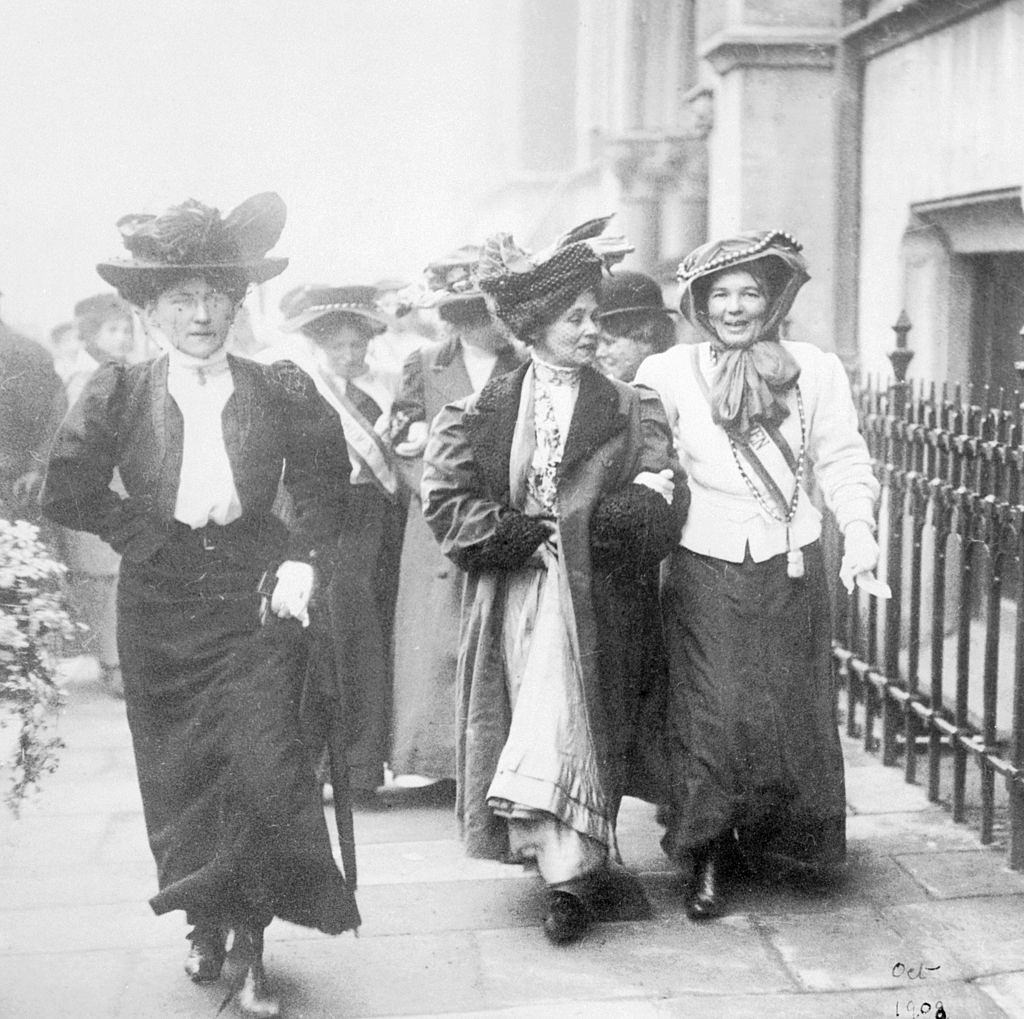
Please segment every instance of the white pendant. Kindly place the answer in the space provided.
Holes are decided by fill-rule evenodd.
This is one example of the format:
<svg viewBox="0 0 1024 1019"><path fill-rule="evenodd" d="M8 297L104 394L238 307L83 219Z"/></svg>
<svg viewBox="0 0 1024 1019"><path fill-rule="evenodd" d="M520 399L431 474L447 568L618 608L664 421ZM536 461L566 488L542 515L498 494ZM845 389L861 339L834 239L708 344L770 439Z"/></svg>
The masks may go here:
<svg viewBox="0 0 1024 1019"><path fill-rule="evenodd" d="M796 579L803 578L805 574L804 559L803 554L801 549L790 549L787 553L787 574L789 578Z"/></svg>

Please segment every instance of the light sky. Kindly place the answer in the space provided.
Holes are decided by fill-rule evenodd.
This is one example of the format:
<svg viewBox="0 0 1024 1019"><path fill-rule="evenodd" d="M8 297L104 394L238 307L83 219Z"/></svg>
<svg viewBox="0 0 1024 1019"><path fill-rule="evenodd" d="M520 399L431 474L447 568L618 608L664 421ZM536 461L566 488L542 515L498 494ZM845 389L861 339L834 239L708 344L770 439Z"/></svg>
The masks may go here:
<svg viewBox="0 0 1024 1019"><path fill-rule="evenodd" d="M123 251L114 221L127 212L154 212L192 196L228 211L255 191L276 190L289 206L288 223L275 253L291 257L289 271L268 285L268 303L301 282L359 283L393 275L412 277L431 258L472 239L462 235L477 199L498 183L500 143L487 121L494 16L503 4L490 0L105 0L0 0L0 130L0 313L7 324L42 340L54 324L69 319L75 300L107 288L94 271L95 262Z"/></svg>

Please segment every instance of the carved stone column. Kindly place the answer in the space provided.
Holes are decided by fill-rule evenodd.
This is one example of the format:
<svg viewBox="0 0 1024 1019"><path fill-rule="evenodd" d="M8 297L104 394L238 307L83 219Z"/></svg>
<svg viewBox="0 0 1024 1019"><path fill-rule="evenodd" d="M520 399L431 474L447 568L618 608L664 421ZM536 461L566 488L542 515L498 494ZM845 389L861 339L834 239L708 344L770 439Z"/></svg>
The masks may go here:
<svg viewBox="0 0 1024 1019"><path fill-rule="evenodd" d="M676 133L639 131L628 132L606 139L606 153L620 186L620 203L623 230L637 249L630 261L646 271L652 271L663 258L663 225L668 207L677 215L670 217L673 254L680 249L680 234L689 242L696 235L701 241L704 235L707 197L707 161L705 140L711 124L710 93L702 90L691 98L692 124L685 131Z"/></svg>

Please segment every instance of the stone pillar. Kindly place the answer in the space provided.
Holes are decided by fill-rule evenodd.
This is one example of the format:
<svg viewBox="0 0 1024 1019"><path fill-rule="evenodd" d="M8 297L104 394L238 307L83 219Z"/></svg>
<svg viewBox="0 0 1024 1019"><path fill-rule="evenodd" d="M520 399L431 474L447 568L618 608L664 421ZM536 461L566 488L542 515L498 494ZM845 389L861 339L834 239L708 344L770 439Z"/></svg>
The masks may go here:
<svg viewBox="0 0 1024 1019"><path fill-rule="evenodd" d="M665 208L682 182L690 181L690 207L682 206L682 212L693 211L693 200L697 200L698 216L702 210L700 202L700 183L703 178L703 138L692 134L672 134L661 132L634 132L609 139L606 150L621 189L619 205L624 232L636 249L626 262L646 272L653 272L663 257L662 225ZM682 229L692 235L694 226L684 223ZM694 181L698 191L694 195Z"/></svg>
<svg viewBox="0 0 1024 1019"><path fill-rule="evenodd" d="M796 303L790 317L789 337L812 342L826 349L836 349L833 329L836 202L834 127L834 58L837 42L838 9L833 24L827 24L827 6L817 2L801 10L799 4L790 5L792 25L746 23L746 5L733 4L713 35L702 39L700 51L716 75L710 83L715 91L715 128L709 139L710 180L709 235L714 237L742 230L781 229L791 233L803 243L812 278Z"/></svg>

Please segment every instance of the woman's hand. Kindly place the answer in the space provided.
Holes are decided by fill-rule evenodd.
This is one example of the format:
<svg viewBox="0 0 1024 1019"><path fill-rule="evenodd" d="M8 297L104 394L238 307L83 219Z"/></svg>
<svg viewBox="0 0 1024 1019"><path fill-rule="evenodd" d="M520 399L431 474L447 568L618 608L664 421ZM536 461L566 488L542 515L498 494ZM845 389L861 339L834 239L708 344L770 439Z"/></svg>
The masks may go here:
<svg viewBox="0 0 1024 1019"><path fill-rule="evenodd" d="M547 548L552 553L558 556L560 549L560 541L557 520L545 518L538 518L547 533L544 540L531 556L529 562L540 567L545 565L543 553L543 549Z"/></svg>
<svg viewBox="0 0 1024 1019"><path fill-rule="evenodd" d="M673 470L666 468L657 473L649 472L641 472L634 479L633 483L642 485L651 489L663 497L670 506L672 504L674 492L673 478L674 474Z"/></svg>
<svg viewBox="0 0 1024 1019"><path fill-rule="evenodd" d="M394 450L395 455L405 458L413 458L421 455L426 445L428 434L428 424L424 421L416 421L409 425L405 440L395 445Z"/></svg>
<svg viewBox="0 0 1024 1019"><path fill-rule="evenodd" d="M865 573L873 573L879 562L879 547L869 525L863 521L854 521L846 526L844 538L844 551L840 571L840 579L847 591L853 592L857 575Z"/></svg>
<svg viewBox="0 0 1024 1019"><path fill-rule="evenodd" d="M314 570L310 564L296 561L284 561L277 569L277 580L271 599L271 610L282 619L295 618L306 628L309 624L308 607L313 588Z"/></svg>

